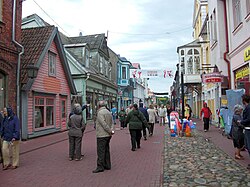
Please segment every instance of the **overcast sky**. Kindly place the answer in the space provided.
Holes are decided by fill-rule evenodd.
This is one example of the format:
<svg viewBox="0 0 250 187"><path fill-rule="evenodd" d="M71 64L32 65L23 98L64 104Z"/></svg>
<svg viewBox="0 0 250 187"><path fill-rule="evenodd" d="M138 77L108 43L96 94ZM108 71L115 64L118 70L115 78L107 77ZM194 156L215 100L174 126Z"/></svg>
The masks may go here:
<svg viewBox="0 0 250 187"><path fill-rule="evenodd" d="M69 37L78 36L80 32L85 35L104 33L108 34L108 45L115 53L119 54L134 63L140 63L142 69L147 70L151 70L166 69L175 72L178 59L176 48L192 41L192 24L194 0L102 0L27 0L23 2L23 17L36 13L47 22L56 26ZM155 92L165 92L169 90L174 78L149 78L149 88Z"/></svg>

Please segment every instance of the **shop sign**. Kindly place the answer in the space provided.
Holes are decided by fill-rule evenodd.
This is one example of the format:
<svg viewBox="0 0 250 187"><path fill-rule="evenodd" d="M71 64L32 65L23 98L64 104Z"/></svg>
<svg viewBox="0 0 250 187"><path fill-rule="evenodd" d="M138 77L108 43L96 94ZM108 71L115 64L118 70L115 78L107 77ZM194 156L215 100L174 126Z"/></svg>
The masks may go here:
<svg viewBox="0 0 250 187"><path fill-rule="evenodd" d="M244 50L244 60L245 62L250 60L250 46L248 47Z"/></svg>
<svg viewBox="0 0 250 187"><path fill-rule="evenodd" d="M244 78L244 77L249 75L250 74L249 67L250 66L244 66L244 67L237 70L236 70L235 74L235 78L236 80Z"/></svg>
<svg viewBox="0 0 250 187"><path fill-rule="evenodd" d="M129 101L129 97L123 97L123 100L127 101L128 99Z"/></svg>
<svg viewBox="0 0 250 187"><path fill-rule="evenodd" d="M202 82L205 83L216 83L223 82L223 75L222 75L219 73L209 73L207 74L202 74Z"/></svg>

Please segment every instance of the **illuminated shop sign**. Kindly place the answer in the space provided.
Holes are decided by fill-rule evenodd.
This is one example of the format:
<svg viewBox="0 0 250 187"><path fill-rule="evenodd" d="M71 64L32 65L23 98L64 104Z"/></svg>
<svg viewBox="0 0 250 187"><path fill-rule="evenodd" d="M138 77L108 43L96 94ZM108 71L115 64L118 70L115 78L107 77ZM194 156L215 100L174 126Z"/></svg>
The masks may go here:
<svg viewBox="0 0 250 187"><path fill-rule="evenodd" d="M236 80L244 78L244 77L249 75L250 73L248 64L247 66L245 66L235 71L235 78Z"/></svg>

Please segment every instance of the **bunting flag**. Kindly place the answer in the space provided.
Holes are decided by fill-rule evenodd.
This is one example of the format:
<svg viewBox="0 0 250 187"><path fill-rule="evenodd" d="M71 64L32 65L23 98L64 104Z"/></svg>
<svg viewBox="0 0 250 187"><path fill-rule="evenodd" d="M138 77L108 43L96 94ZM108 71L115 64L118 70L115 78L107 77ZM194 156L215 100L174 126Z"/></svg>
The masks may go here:
<svg viewBox="0 0 250 187"><path fill-rule="evenodd" d="M158 70L148 70L134 69L130 69L130 78L150 78L155 77L168 78L172 78L173 76L173 71L168 69Z"/></svg>

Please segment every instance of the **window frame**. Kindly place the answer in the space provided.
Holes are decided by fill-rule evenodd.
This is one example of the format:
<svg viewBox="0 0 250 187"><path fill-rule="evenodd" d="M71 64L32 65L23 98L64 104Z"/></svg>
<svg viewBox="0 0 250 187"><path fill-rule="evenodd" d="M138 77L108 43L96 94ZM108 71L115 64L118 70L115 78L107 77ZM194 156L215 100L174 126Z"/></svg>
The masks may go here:
<svg viewBox="0 0 250 187"><path fill-rule="evenodd" d="M56 76L56 54L50 51L48 53L48 75L54 77ZM52 62L51 60L52 58Z"/></svg>
<svg viewBox="0 0 250 187"><path fill-rule="evenodd" d="M127 67L126 66L122 66L121 69L121 79L124 79L122 80L127 79ZM123 69L125 69L125 72L123 72Z"/></svg>
<svg viewBox="0 0 250 187"><path fill-rule="evenodd" d="M43 127L36 127L35 112L34 110L34 129L37 130L49 128L54 128L55 124L55 119L56 121L55 114L55 107L56 99L53 97L36 96L34 98L34 109L35 111L36 107L42 106L43 108ZM47 125L47 118L48 120L47 113L47 107L53 107L52 111L53 111L52 115L52 119L53 121L52 125ZM52 100L53 102L53 104L48 104L47 102L48 100ZM39 103L39 101L37 104L37 100L41 100L39 99L43 100L43 103Z"/></svg>
<svg viewBox="0 0 250 187"><path fill-rule="evenodd" d="M104 64L103 60L104 62L104 57L100 56L99 70L100 73L103 74L103 62Z"/></svg>
<svg viewBox="0 0 250 187"><path fill-rule="evenodd" d="M233 15L233 19L234 29L236 29L242 22L241 6L241 0L234 0L232 1Z"/></svg>

